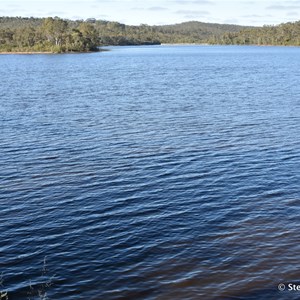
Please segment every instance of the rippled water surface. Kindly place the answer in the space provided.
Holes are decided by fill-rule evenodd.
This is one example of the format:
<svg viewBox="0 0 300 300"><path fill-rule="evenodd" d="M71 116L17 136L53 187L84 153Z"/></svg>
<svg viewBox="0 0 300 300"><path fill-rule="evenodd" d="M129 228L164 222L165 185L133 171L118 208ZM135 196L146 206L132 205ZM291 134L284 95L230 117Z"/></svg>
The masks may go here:
<svg viewBox="0 0 300 300"><path fill-rule="evenodd" d="M300 79L300 48L273 47L189 46L156 47L116 47L107 52L73 55L1 55L0 60L1 87L0 92L0 201L1 215L0 272L3 276L3 285L0 289L8 291L9 300L26 299L40 289L46 291L49 299L88 299L93 300L134 299L298 299L300 292L278 292L278 283L300 282Z"/></svg>

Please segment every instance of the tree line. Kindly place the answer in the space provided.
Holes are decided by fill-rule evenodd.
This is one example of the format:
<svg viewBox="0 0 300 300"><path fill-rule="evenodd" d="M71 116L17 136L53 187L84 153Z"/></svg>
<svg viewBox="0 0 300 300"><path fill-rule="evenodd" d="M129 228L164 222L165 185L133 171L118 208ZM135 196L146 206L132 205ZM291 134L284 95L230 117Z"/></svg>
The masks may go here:
<svg viewBox="0 0 300 300"><path fill-rule="evenodd" d="M50 18L39 19L31 18L0 18L0 51L9 52L26 52L30 51L37 52L51 52L55 53L70 52L76 52L97 51L99 43L99 37L95 27L87 22L72 22L58 18Z"/></svg>
<svg viewBox="0 0 300 300"><path fill-rule="evenodd" d="M92 18L85 20L68 20L57 18L37 18L7 17L0 17L0 51L38 51L61 52L71 52L96 51L98 46L107 45L152 45L164 43L207 43L211 35L220 38L225 32L237 32L245 27L234 25L228 25L204 23L200 22L187 22L173 25L157 26L151 26L144 24L137 26L126 25L121 23L101 20L97 20Z"/></svg>
<svg viewBox="0 0 300 300"><path fill-rule="evenodd" d="M81 20L67 20L56 17L42 18L0 17L0 52L26 52L30 51L37 52L76 52L97 51L99 46L106 45L148 45L166 43L194 43L198 44L205 43L209 44L244 45L300 45L300 21L292 23L287 23L274 26L253 27L221 24L205 23L195 21L172 25L156 26L151 26L144 24L137 26L131 26L120 23L93 19Z"/></svg>
<svg viewBox="0 0 300 300"><path fill-rule="evenodd" d="M265 45L300 46L300 21L295 22L284 23L276 26L265 26L261 27L251 28L244 29L238 32L227 32L222 36L217 38L213 37L208 41L213 44L252 45Z"/></svg>

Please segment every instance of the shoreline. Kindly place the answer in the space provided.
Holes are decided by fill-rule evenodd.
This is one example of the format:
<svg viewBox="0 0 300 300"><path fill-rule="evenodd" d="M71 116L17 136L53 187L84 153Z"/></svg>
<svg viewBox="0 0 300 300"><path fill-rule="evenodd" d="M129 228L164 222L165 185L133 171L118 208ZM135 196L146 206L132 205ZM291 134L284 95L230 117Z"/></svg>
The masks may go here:
<svg viewBox="0 0 300 300"><path fill-rule="evenodd" d="M15 51L7 52L9 51L1 52L0 50L0 55L18 55L16 54L23 55L29 55L42 54L53 55L70 54L83 54L96 53L100 52L109 51L105 49L102 49L98 51L93 51L75 52L63 52L59 53L48 51Z"/></svg>
<svg viewBox="0 0 300 300"><path fill-rule="evenodd" d="M42 51L36 52L32 52L34 51L28 52L22 52L13 51L9 52L0 52L0 55L19 54L31 55L38 54L56 54L52 52L40 52Z"/></svg>
<svg viewBox="0 0 300 300"><path fill-rule="evenodd" d="M205 43L163 43L159 45L164 46L195 46L199 45L204 46L209 46L213 44Z"/></svg>
<svg viewBox="0 0 300 300"><path fill-rule="evenodd" d="M0 55L54 55L75 54L88 54L102 52L110 51L110 49L101 48L99 51L95 51L73 52L63 52L59 53L48 51L15 51L7 52L9 51L1 52L0 50ZM270 47L299 47L299 45L265 45L251 44L247 45L233 44L223 45L225 44L219 44L199 43L163 43L157 46L164 46L162 47L169 46L243 46ZM116 45L108 45L106 46L102 46L105 47L113 47ZM129 45L132 46L137 46L135 45ZM143 45L138 45L141 46L145 46Z"/></svg>

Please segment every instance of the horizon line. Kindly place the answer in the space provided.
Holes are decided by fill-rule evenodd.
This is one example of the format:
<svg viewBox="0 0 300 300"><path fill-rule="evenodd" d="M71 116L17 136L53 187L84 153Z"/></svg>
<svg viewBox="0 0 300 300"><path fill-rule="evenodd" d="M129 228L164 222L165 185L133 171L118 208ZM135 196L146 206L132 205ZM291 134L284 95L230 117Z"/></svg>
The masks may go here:
<svg viewBox="0 0 300 300"><path fill-rule="evenodd" d="M31 17L25 16L20 16L16 15L14 16L2 15L0 18L21 18L28 19L32 18L36 19L55 18L59 18L64 20L75 21L81 21L86 22L89 20L101 21L108 22L114 22L128 26L140 26L145 25L150 27L157 26L167 26L176 25L195 22L206 24L227 25L235 26L240 27L254 27L258 28L266 26L277 26L282 24L295 23L300 21L300 20L294 21L276 23L276 24L252 25L244 25L232 23L223 23L209 22L205 22L197 20L192 20L180 22L171 23L163 24L156 24L150 25L146 23L134 24L123 23L119 21L103 19L98 19L93 17L83 18L82 19L78 18L71 18L56 16L29 16Z"/></svg>

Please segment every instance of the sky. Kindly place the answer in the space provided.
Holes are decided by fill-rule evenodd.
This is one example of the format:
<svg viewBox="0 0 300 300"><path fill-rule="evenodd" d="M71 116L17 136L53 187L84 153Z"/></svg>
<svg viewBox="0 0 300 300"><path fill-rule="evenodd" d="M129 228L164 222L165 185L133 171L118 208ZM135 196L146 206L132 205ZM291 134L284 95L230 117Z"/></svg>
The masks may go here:
<svg viewBox="0 0 300 300"><path fill-rule="evenodd" d="M286 1L275 0L271 1L267 0L138 0L83 0L85 1L74 0L0 0L0 16L44 17L51 16L57 16L62 18L75 19L82 19L93 18L124 23L128 25L135 25L144 24L153 25L174 24L193 20L203 22L233 24L258 26L265 25L271 25L300 20L300 0L284 0Z"/></svg>

